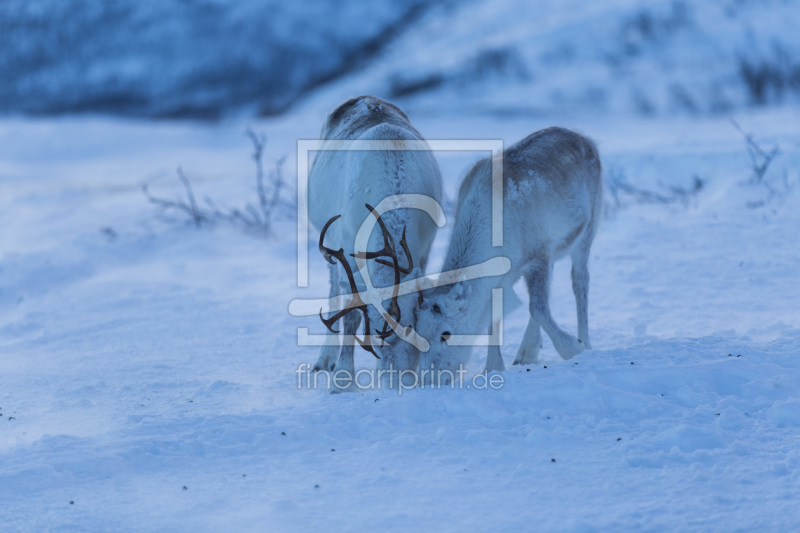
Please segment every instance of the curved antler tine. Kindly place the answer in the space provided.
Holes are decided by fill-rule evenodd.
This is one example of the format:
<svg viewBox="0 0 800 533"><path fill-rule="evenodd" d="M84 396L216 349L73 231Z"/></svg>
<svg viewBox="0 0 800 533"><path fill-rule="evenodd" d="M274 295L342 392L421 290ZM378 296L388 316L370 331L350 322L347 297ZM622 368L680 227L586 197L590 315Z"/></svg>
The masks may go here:
<svg viewBox="0 0 800 533"><path fill-rule="evenodd" d="M327 328L327 329L333 333L338 334L339 330L333 329L333 324L340 318L342 313L339 313L328 319L325 319L322 314L322 307L319 313L320 318L323 323Z"/></svg>
<svg viewBox="0 0 800 533"><path fill-rule="evenodd" d="M384 326L386 327L382 330L376 330L375 332L376 334L381 340L382 345L388 337L390 337L393 333L394 332L390 329L384 329L389 326Z"/></svg>
<svg viewBox="0 0 800 533"><path fill-rule="evenodd" d="M410 274L414 267L414 263L413 258L408 247L406 239L406 227L404 226L401 240L400 244L406 256L408 264L405 268L398 265L397 269L404 274ZM378 259L376 261L389 266L395 266L384 261Z"/></svg>
<svg viewBox="0 0 800 533"><path fill-rule="evenodd" d="M374 207L367 203L365 205L370 212L375 216L378 224L381 230L384 240L384 249L381 251L387 255L394 256L394 242L390 232L387 229L381 217L377 212Z"/></svg>
<svg viewBox="0 0 800 533"><path fill-rule="evenodd" d="M365 207L375 216L383 237L384 245L381 250L374 252L357 252L349 255L353 257L361 259L376 259L377 262L388 266L394 266L383 259L378 259L382 257L389 257L396 260L396 254L394 246L394 242L390 232L389 232L380 216L373 206L365 202Z"/></svg>
<svg viewBox="0 0 800 533"><path fill-rule="evenodd" d="M376 259L376 261L383 264L387 264L391 267L391 263L386 262L385 260L377 259L376 258L382 257L388 255L385 249L377 252L358 252L350 254L351 257L359 258L363 259Z"/></svg>
<svg viewBox="0 0 800 533"><path fill-rule="evenodd" d="M398 304L396 298L392 298L387 314L393 318L395 322L399 323L401 316L401 312ZM381 330L375 330L376 334L383 342L394 333L394 329L390 325L388 321L384 319L384 323Z"/></svg>
<svg viewBox="0 0 800 533"><path fill-rule="evenodd" d="M361 347L365 350L373 354L374 358L380 359L380 356L376 353L372 344L370 340L367 340L367 337L370 333L370 323L369 316L366 305L362 305L364 306L359 307L364 317L364 342L356 336L354 337Z"/></svg>
<svg viewBox="0 0 800 533"><path fill-rule="evenodd" d="M356 336L354 336L355 339L363 349L371 353L375 358L380 359L380 357L375 351L370 341L363 341Z"/></svg>
<svg viewBox="0 0 800 533"><path fill-rule="evenodd" d="M400 325L401 313L398 303L397 305L397 299L396 297L392 299L390 306L390 314L397 324Z"/></svg>
<svg viewBox="0 0 800 533"><path fill-rule="evenodd" d="M388 321L384 321L383 327L380 330L376 329L375 332L377 336L384 340L393 334L393 330L389 325Z"/></svg>
<svg viewBox="0 0 800 533"><path fill-rule="evenodd" d="M318 243L319 250L328 263L332 264L336 264L333 257L336 253L336 251L327 247L323 245L324 238L331 224L342 216L340 215L336 215L327 221L323 227L320 233L319 244ZM343 249L340 249L339 252L343 253Z"/></svg>
<svg viewBox="0 0 800 533"><path fill-rule="evenodd" d="M386 342L386 340L394 334L394 330L389 326L388 322L385 322L382 330L375 330L376 336L381 339L381 345L383 346Z"/></svg>
<svg viewBox="0 0 800 533"><path fill-rule="evenodd" d="M403 250L406 256L408 263L406 269L400 268L405 274L409 274L414 268L414 261L406 240L406 227L404 226L402 237L400 243Z"/></svg>
<svg viewBox="0 0 800 533"><path fill-rule="evenodd" d="M393 298L390 303L388 313L398 324L401 316L401 312L398 304L396 298Z"/></svg>

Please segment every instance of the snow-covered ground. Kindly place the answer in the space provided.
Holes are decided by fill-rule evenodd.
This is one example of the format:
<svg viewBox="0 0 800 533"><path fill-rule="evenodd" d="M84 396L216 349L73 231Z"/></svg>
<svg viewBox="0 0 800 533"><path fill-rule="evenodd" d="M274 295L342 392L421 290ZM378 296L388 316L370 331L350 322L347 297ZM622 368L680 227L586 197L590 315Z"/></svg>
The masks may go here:
<svg viewBox="0 0 800 533"><path fill-rule="evenodd" d="M335 100L363 93L386 95L411 108L430 110L467 108L484 113L608 112L648 115L723 113L748 107L800 102L800 2L796 0L536 0L398 0L379 2L308 0L289 2L277 0L117 0L113 2L90 0L4 0L0 5L0 74L0 113L112 113L135 117L213 117L240 114L275 114L335 94Z"/></svg>
<svg viewBox="0 0 800 533"><path fill-rule="evenodd" d="M0 118L0 531L369 531L796 531L800 529L800 65L797 0L614 2L475 0L465 2L293 3L266 0L236 7L228 1L72 3L66 16L59 1L13 1L0 7L3 113L97 110L138 116L228 116L218 124L84 118ZM269 238L226 224L197 229L178 214L166 218L141 194L143 182L159 198L177 198L183 193L174 169L182 165L198 198L235 208L255 200L252 148L243 132L249 125L267 134L266 166L286 155L287 201L294 200L296 142L317 137L326 112L348 97L368 92L399 102L428 139L502 139L509 144L544 126L574 127L597 141L603 159L607 209L591 257L590 326L594 350L562 362L546 337L541 362L528 368L510 367L528 318L523 306L505 318L503 387L477 389L485 353L474 352L466 389L369 390L332 396L325 387L311 388L295 370L316 360L317 348L298 345L298 327L323 332L318 318L290 316L289 301L327 295L327 273L311 236L309 288L296 287L296 222L290 209L280 213ZM556 321L573 331L577 328L567 261L556 266L551 302ZM457 185L477 153L440 152L449 217ZM781 148L761 183L755 183L744 137L731 117L765 149ZM436 237L430 272L442 264L447 228ZM252 124L242 116L288 108L289 114ZM374 367L371 355L357 351L356 370Z"/></svg>
<svg viewBox="0 0 800 533"><path fill-rule="evenodd" d="M92 0L4 0L0 5L0 34L3 38L0 50L0 114L108 113L134 117L215 117L233 113L276 114L293 104L298 95L362 65L427 9L423 0L395 0L387 2L308 0L289 2L278 0L116 0L112 2Z"/></svg>
<svg viewBox="0 0 800 533"><path fill-rule="evenodd" d="M408 109L430 113L448 110L499 115L566 113L634 113L645 116L721 114L746 107L800 102L800 38L796 30L800 22L800 6L796 0L739 1L735 0L616 0L596 3L582 0L543 0L531 3L518 0L475 0L436 4L419 22L411 26L362 70L336 81L324 91L311 94L301 107L311 107L320 99L327 110L332 96L337 100L364 92L389 95Z"/></svg>
<svg viewBox="0 0 800 533"><path fill-rule="evenodd" d="M552 123L578 129L598 141L608 182L616 178L663 194L701 178L705 187L685 203L643 204L624 194L600 228L591 259L590 326L594 350L562 362L546 338L541 363L529 368L509 367L500 390L370 390L348 395L297 387L297 367L316 358L316 348L296 346L298 326L322 332L318 318L298 319L287 314L290 299L326 295L324 260L311 248L311 287L296 288L295 220L281 217L272 238L257 238L226 225L202 229L160 217L139 190L143 181L161 197L181 194L174 170L179 163L194 181L196 193L235 204L253 200L250 147L242 132L248 124L139 123L104 119L0 120L0 529L10 531L74 530L255 531L479 530L499 531L792 531L800 529L800 250L800 110L785 108L737 114L737 121L766 148L778 143L782 150L761 185L749 184L750 164L741 134L726 119L551 118L412 113L412 120L427 138L500 138L509 143ZM254 124L268 135L266 164L288 154L287 176L294 178L295 141L316 136L324 115L309 111ZM556 320L571 329L576 327L567 262L557 266L551 299ZM474 154L438 154L450 197ZM507 317L503 355L509 365L527 322L522 308ZM444 254L445 231L435 243L433 270ZM372 367L372 356L358 352L356 368ZM476 351L469 375L481 371L484 354Z"/></svg>

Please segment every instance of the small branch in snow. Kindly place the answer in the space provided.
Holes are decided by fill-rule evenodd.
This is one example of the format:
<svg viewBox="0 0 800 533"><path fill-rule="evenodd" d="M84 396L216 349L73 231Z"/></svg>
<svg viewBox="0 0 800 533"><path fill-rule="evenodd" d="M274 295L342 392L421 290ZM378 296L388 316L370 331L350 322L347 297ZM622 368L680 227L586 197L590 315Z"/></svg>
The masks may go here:
<svg viewBox="0 0 800 533"><path fill-rule="evenodd" d="M167 200L156 197L151 194L146 183L142 185L143 192L150 202L160 207L165 210L174 209L187 213L194 223L196 227L200 227L201 224L209 220L208 216L197 206L191 185L189 180L184 173L181 167L178 167L177 172L179 178L184 187L189 202Z"/></svg>
<svg viewBox="0 0 800 533"><path fill-rule="evenodd" d="M224 221L237 225L249 231L265 235L270 234L273 217L285 203L281 201L281 192L285 187L283 175L283 166L286 160L285 156L277 161L274 168L266 176L263 165L263 155L266 142L266 136L249 129L245 133L252 143L253 147L252 157L255 163L257 204L247 203L241 208L221 208L209 197L203 197L207 208L198 206L190 180L180 166L177 170L177 175L183 186L186 199L170 200L153 196L150 192L146 183L142 185L143 192L149 201L164 210L176 210L186 214L198 229L203 224Z"/></svg>
<svg viewBox="0 0 800 533"><path fill-rule="evenodd" d="M776 156L780 154L781 150L779 145L775 144L769 151L764 150L754 139L752 135L745 132L735 119L731 119L733 126L744 136L751 162L752 172L751 181L756 184L761 184L766 173L770 165Z"/></svg>
<svg viewBox="0 0 800 533"><path fill-rule="evenodd" d="M610 196L610 201L605 201L607 214L615 212L631 204L657 204L668 205L676 203L688 204L690 199L698 195L705 185L704 180L697 175L693 175L691 186L687 187L672 186L664 187L660 191L647 189L633 185L627 179L623 171L613 168L608 171L608 177L605 182L606 188Z"/></svg>

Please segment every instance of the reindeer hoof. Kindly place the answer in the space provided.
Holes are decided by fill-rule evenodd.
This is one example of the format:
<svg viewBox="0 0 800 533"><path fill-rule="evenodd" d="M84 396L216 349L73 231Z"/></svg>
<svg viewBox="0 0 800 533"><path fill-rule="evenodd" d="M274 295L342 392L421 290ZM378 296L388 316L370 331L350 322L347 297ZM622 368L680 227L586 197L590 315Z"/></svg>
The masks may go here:
<svg viewBox="0 0 800 533"><path fill-rule="evenodd" d="M322 363L318 362L311 368L313 372L325 371L332 372L335 367L335 363L326 362Z"/></svg>
<svg viewBox="0 0 800 533"><path fill-rule="evenodd" d="M556 348L559 354L564 360L568 360L584 351L585 347L583 343L579 339L569 336L560 341L556 346Z"/></svg>
<svg viewBox="0 0 800 533"><path fill-rule="evenodd" d="M513 362L513 365L529 365L538 363L539 347L522 346L521 345Z"/></svg>

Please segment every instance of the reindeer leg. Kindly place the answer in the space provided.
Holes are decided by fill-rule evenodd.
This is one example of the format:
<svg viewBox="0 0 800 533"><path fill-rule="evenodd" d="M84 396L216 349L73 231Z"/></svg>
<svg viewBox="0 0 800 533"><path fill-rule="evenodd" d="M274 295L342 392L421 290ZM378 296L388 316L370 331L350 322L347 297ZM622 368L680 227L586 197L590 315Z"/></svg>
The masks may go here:
<svg viewBox="0 0 800 533"><path fill-rule="evenodd" d="M354 358L354 345L350 343L345 343L342 347L333 374L332 382L333 384L331 392L336 392L353 391L357 389L355 381ZM355 335L360 324L361 320L361 313L351 312L343 317L345 335ZM339 387L336 382L344 386ZM340 376L337 380L337 375Z"/></svg>
<svg viewBox="0 0 800 533"><path fill-rule="evenodd" d="M531 315L521 343L514 361L513 365L526 365L538 363L538 357L542 344L541 328ZM532 289L529 285L529 291Z"/></svg>
<svg viewBox="0 0 800 533"><path fill-rule="evenodd" d="M578 338L583 344L586 349L591 349L591 345L589 340L588 321L588 303L589 273L588 264L592 235L592 231L586 231L576 244L571 253L572 267L571 272L573 291L575 296L576 302L578 326Z"/></svg>
<svg viewBox="0 0 800 533"><path fill-rule="evenodd" d="M321 370L332 371L339 356L340 349L339 336L329 331L328 330L326 338L326 344L320 347L318 359L313 367L313 371L319 371ZM334 264L329 264L330 291L329 294L330 298L336 297L340 292L338 267Z"/></svg>
<svg viewBox="0 0 800 533"><path fill-rule="evenodd" d="M538 363L538 357L540 349L542 345L541 329L538 323L531 317L529 320L523 339L519 347L517 354L513 363L515 365L526 365Z"/></svg>
<svg viewBox="0 0 800 533"><path fill-rule="evenodd" d="M495 345L489 345L486 363L484 371L486 373L493 371L504 371L506 370L499 346ZM492 335L492 328L490 324L489 331L489 335Z"/></svg>
<svg viewBox="0 0 800 533"><path fill-rule="evenodd" d="M532 261L530 269L525 276L529 288L531 317L548 334L560 356L564 359L570 359L584 350L584 345L576 338L563 331L552 318L549 307L549 292L552 264L543 253Z"/></svg>

